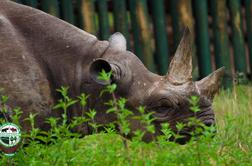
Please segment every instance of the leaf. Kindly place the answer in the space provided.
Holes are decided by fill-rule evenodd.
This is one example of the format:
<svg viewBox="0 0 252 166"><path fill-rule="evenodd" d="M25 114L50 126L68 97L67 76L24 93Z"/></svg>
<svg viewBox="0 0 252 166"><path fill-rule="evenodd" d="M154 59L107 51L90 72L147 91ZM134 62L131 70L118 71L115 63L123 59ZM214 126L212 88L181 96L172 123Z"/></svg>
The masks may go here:
<svg viewBox="0 0 252 166"><path fill-rule="evenodd" d="M185 124L181 123L177 123L176 126L177 130L181 131L185 126Z"/></svg>
<svg viewBox="0 0 252 166"><path fill-rule="evenodd" d="M103 68L102 70L99 74L98 79L106 81L110 80L112 73L112 71L108 72L106 72Z"/></svg>
<svg viewBox="0 0 252 166"><path fill-rule="evenodd" d="M88 112L85 113L92 119L94 119L95 115L96 115L96 111L93 109L92 109Z"/></svg>
<svg viewBox="0 0 252 166"><path fill-rule="evenodd" d="M2 103L4 103L4 104L8 101L9 97L4 95L2 95L1 98Z"/></svg>
<svg viewBox="0 0 252 166"><path fill-rule="evenodd" d="M104 104L112 107L114 105L114 101L113 100L109 100L109 101L104 103Z"/></svg>
<svg viewBox="0 0 252 166"><path fill-rule="evenodd" d="M144 114L145 112L145 107L144 106L140 106L139 105L138 110L141 114Z"/></svg>
<svg viewBox="0 0 252 166"><path fill-rule="evenodd" d="M64 103L62 99L61 99L57 102L59 103L54 106L53 105L53 109L58 109L63 108L63 105Z"/></svg>
<svg viewBox="0 0 252 166"><path fill-rule="evenodd" d="M155 129L154 125L148 125L147 127L147 131L153 134L155 133Z"/></svg>
<svg viewBox="0 0 252 166"><path fill-rule="evenodd" d="M36 140L37 139L44 142L45 143L49 142L48 141L48 137L38 136L40 135L36 136Z"/></svg>
<svg viewBox="0 0 252 166"><path fill-rule="evenodd" d="M110 108L105 112L108 113L112 113L116 112L116 109L114 108Z"/></svg>
<svg viewBox="0 0 252 166"><path fill-rule="evenodd" d="M108 85L107 88L109 93L112 93L116 90L117 86L116 84L110 84L112 85Z"/></svg>
<svg viewBox="0 0 252 166"><path fill-rule="evenodd" d="M105 92L109 92L108 91L107 89L103 89L103 91L102 89L99 95L99 97L102 97Z"/></svg>
<svg viewBox="0 0 252 166"><path fill-rule="evenodd" d="M71 99L66 105L67 108L77 103L79 101L77 100L73 100Z"/></svg>
<svg viewBox="0 0 252 166"><path fill-rule="evenodd" d="M80 104L82 107L86 106L88 97L90 96L85 94L86 93L81 93L81 95L77 97L79 100Z"/></svg>

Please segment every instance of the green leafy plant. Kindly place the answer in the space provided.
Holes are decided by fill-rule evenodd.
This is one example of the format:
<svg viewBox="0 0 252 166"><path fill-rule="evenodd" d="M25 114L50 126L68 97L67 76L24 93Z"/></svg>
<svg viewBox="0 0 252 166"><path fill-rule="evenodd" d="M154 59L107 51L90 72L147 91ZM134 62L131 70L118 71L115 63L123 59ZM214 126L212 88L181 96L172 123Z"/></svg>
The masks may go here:
<svg viewBox="0 0 252 166"><path fill-rule="evenodd" d="M8 113L8 109L6 104L8 100L8 96L2 95L0 99L1 113L3 115L4 119L3 120L2 118L0 123L8 122L9 121L6 115Z"/></svg>
<svg viewBox="0 0 252 166"><path fill-rule="evenodd" d="M97 114L96 110L90 109L86 110L86 106L88 95L82 94L74 99L70 98L66 87L58 91L63 96L54 111L61 111L63 115L60 117L50 117L46 121L52 128L48 131L42 131L36 128L35 123L37 117L36 114L30 114L26 120L31 123L31 131L23 135L25 146L21 145L19 151L11 158L0 153L0 165L6 165L11 163L13 165L113 165L250 165L252 153L252 143L251 138L252 125L250 120L252 116L251 112L252 108L250 101L252 101L252 88L248 86L244 87L236 87L236 96L234 97L232 92L226 91L222 91L216 98L213 105L216 111L217 127L217 135L215 126L206 126L195 118L190 119L188 124L178 123L176 126L178 132L174 133L171 129L168 123L161 124L161 129L162 135L158 136L156 140L146 143L141 140L146 132L154 133L156 130L152 123L154 120L151 112L146 112L145 107L138 107L139 114L135 115L126 108L126 100L115 95L116 85L107 87L103 94L107 93L111 95L111 100L104 104L108 105L107 114L116 114L118 120L102 126L96 123L95 118ZM179 138L179 131L184 130L185 125L193 125L197 126L196 130L192 133L192 140L183 146L167 141L175 137ZM130 130L128 118L137 118L147 129L134 131L134 136L131 141L125 139ZM72 130L72 129L84 123L93 124L94 134L83 138ZM68 119L67 115L75 104L80 104L83 114L79 117L75 117ZM13 108L10 120L14 123L19 124L22 113L21 108ZM190 100L191 107L190 108L195 114L200 110L198 104L199 98L193 96ZM8 102L7 97L1 98L2 104ZM7 111L11 109L5 104ZM105 133L97 129L104 129ZM199 132L203 135L199 137Z"/></svg>

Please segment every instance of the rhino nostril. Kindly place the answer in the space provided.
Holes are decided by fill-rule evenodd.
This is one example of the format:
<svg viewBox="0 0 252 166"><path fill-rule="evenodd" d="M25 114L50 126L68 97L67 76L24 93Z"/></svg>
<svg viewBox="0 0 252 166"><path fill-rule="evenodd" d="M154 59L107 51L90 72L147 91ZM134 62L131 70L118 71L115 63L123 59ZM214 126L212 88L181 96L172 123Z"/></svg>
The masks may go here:
<svg viewBox="0 0 252 166"><path fill-rule="evenodd" d="M211 126L213 124L211 123L205 123L206 126Z"/></svg>
<svg viewBox="0 0 252 166"><path fill-rule="evenodd" d="M213 119L209 119L202 122L204 123L204 124L209 127L215 124L214 120Z"/></svg>

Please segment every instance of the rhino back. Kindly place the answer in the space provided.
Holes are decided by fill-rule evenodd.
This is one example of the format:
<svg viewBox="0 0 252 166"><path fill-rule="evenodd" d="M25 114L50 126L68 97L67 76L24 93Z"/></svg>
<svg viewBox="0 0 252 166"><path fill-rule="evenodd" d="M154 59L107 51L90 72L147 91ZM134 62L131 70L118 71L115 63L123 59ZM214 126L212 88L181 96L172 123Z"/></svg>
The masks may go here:
<svg viewBox="0 0 252 166"><path fill-rule="evenodd" d="M83 82L89 82L88 67L92 60L101 56L108 46L108 42L104 41L98 41L96 37L81 30L65 22L38 10L14 3L10 1L4 0L0 2L0 87L4 89L5 93L10 96L10 106L20 106L24 112L24 118L30 113L39 113L38 117L41 122L37 123L41 126L43 121L46 117L54 115L50 108L55 102L56 98L54 93L56 88L60 86L69 86L72 95L78 95L80 92L80 87Z"/></svg>

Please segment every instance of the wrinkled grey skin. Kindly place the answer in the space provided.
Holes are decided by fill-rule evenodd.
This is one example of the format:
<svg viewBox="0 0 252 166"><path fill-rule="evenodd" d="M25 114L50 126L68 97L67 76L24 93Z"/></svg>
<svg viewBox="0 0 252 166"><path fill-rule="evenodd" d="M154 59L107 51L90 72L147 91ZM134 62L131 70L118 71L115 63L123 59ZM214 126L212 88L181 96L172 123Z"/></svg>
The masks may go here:
<svg viewBox="0 0 252 166"><path fill-rule="evenodd" d="M126 51L126 42L124 37L119 33L112 35L109 41L99 41L96 37L85 32L63 21L38 10L20 5L10 1L2 0L0 2L0 87L4 89L2 93L7 94L10 98L7 106L12 108L16 106L20 106L24 113L22 119L26 118L30 113L37 114L36 121L36 126L47 131L48 125L44 123L45 119L53 116L58 118L62 112L56 111L52 111L52 106L57 102L58 97L54 90L62 86L69 86L70 96L74 97L83 92L90 95L86 109L95 108L98 112L95 122L105 124L115 120L116 116L112 114L106 114L106 109L103 103L109 99L109 96L98 98L100 90L108 83L97 79L97 74L103 68L108 71L112 70L113 74L111 82L117 83L118 87L116 93L117 96L121 96L127 99L127 107L137 114L136 108L141 105L145 105L147 111L153 111L156 119L153 123L157 126L155 135L160 135L160 122L167 122L171 124L172 129L176 131L175 125L179 122L185 122L194 115L189 109L189 105L188 98L192 95L196 95L200 97L200 104L201 112L197 113L196 117L200 119L204 124L210 125L214 124L214 115L211 104L214 95L217 91L220 85L223 69L218 70L202 80L197 82L192 82L191 75L191 36L189 31L186 31L177 51L169 67L169 72L165 77L149 72L142 63L132 52ZM132 131L145 128L136 120L130 119ZM92 133L87 124L84 124L76 130L86 135ZM82 115L79 107L77 106L70 111L69 118ZM30 126L28 122L22 121L23 130L29 130ZM150 134L146 134L143 138L147 141L154 137ZM11 115L11 111L7 114Z"/></svg>

